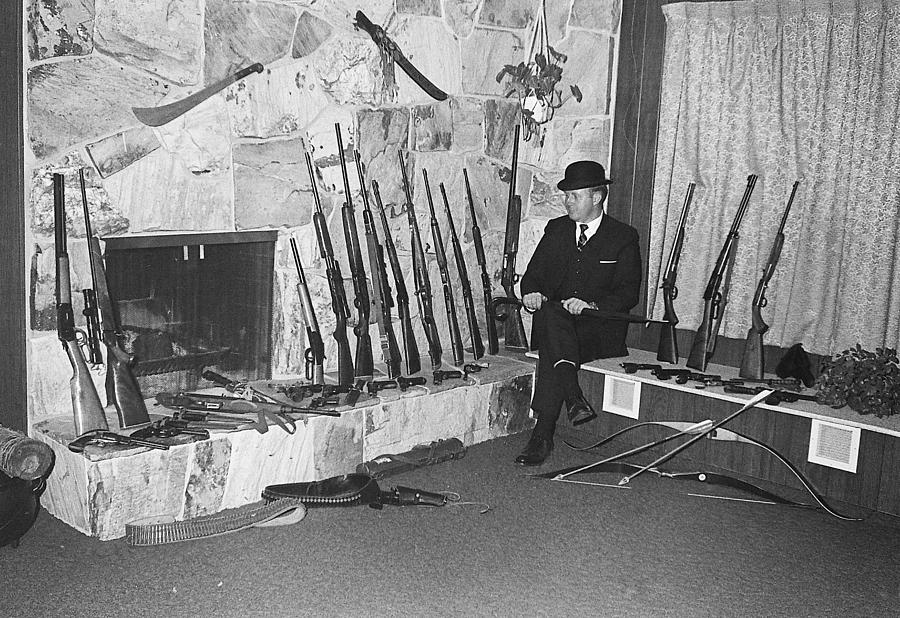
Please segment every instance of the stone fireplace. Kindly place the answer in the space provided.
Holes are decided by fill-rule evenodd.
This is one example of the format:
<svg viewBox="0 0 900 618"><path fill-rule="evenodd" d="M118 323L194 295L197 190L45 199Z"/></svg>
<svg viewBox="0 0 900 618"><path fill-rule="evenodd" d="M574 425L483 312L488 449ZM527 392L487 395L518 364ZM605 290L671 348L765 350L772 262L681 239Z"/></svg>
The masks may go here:
<svg viewBox="0 0 900 618"><path fill-rule="evenodd" d="M174 345L170 333L191 298L160 296L163 285L152 262L136 264L118 259L124 247L134 254L143 242L172 253L170 266L179 267L181 279L198 278L231 240L265 235L270 252L249 265L231 266L245 290L259 280L271 282L253 298L271 297L257 304L252 327L215 319L221 337L213 350L194 349L193 354L245 348L256 364L227 359L241 376L302 376L306 342L288 237L296 237L323 335L334 329L328 290L311 220L313 199L303 153L312 152L319 191L343 273L348 273L339 208L344 199L334 127L338 122L349 160L357 150L369 178L378 180L405 273L409 273L409 238L396 151L407 152L413 195L424 239L429 237L421 169L426 167L433 186L444 183L473 282L479 280L461 171L468 172L491 272L498 292L513 130L519 105L494 78L503 66L523 61L541 3L536 0L377 0L364 4L367 17L383 26L407 57L450 98L433 101L397 68L395 89L390 87L377 46L352 24L358 4L342 0L174 0L163 4L149 0L24 0L27 19L26 179L30 186L27 238L30 254L29 423L72 414L67 385L72 372L55 334L53 232L51 173L66 173L73 298L91 284L76 171L86 169L88 206L94 233L103 239L112 289L122 293L129 322L141 315L164 325L138 344L145 357L152 349L161 365ZM568 162L588 157L608 165L620 0L568 0L545 2L550 45L566 55L562 88L576 83L584 98L567 98L538 136L521 144L517 191L524 199L518 263L522 273L547 219L562 214L562 195L554 186ZM134 118L131 107L150 107L174 102L256 61L265 67L164 126L147 127ZM335 370L334 340L326 336L326 372ZM435 303L439 332L448 332L441 302ZM351 167L351 197L360 206L359 186ZM190 389L190 369L178 368L179 379ZM433 285L439 281L436 265L429 259ZM229 242L200 242L197 235L221 239ZM138 377L149 390L153 373ZM197 304L200 313L211 316L212 307ZM253 329L256 341L241 340ZM102 368L95 377L102 393ZM425 338L417 325L421 350Z"/></svg>

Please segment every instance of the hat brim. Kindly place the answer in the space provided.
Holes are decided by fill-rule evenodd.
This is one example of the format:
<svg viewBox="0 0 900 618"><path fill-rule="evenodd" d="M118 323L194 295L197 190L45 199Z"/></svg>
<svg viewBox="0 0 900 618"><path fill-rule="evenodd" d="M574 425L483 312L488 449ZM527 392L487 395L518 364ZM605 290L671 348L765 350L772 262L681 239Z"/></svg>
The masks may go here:
<svg viewBox="0 0 900 618"><path fill-rule="evenodd" d="M557 183L557 189L564 191L569 191L588 188L595 188L612 184L612 180L608 179L599 181L579 180L570 180L564 179Z"/></svg>

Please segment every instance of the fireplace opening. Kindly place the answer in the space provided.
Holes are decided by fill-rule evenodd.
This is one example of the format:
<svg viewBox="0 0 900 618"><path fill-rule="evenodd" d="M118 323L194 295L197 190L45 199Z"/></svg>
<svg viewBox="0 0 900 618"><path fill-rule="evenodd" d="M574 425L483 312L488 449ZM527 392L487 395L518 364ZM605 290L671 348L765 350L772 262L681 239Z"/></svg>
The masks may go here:
<svg viewBox="0 0 900 618"><path fill-rule="evenodd" d="M124 337L125 350L135 357L133 370L145 399L160 393L193 390L200 386L202 371L207 368L239 381L271 378L271 340L275 231L241 232L121 236L105 238L105 263L110 294Z"/></svg>

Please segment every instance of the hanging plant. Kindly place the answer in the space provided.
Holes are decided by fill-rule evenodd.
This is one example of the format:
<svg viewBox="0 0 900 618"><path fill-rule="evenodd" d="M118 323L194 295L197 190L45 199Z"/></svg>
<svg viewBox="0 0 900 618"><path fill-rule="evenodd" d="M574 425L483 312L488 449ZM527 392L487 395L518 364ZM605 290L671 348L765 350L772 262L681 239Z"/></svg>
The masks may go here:
<svg viewBox="0 0 900 618"><path fill-rule="evenodd" d="M552 119L555 112L562 104L562 90L559 84L567 57L550 46L546 20L544 1L542 0L527 60L516 65L506 64L495 77L499 84L508 76L505 98L516 94L519 103L523 127L523 138L526 142L539 131L539 127ZM582 94L577 85L572 84L569 89L577 102L582 101Z"/></svg>

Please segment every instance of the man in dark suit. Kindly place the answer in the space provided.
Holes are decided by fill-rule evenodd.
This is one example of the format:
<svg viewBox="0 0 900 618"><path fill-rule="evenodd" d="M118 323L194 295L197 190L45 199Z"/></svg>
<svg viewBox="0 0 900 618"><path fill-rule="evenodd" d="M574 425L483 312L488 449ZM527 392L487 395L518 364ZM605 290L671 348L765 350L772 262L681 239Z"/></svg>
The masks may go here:
<svg viewBox="0 0 900 618"><path fill-rule="evenodd" d="M583 309L590 307L606 311L627 312L638 303L642 268L637 230L603 213L609 185L603 166L593 161L579 161L567 166L564 179L556 185L564 192L567 215L550 220L521 280L522 303L526 310L534 312L532 327L532 349L540 349L535 390L530 409L537 415L537 422L527 446L515 460L521 465L540 465L553 449L553 436L562 405L566 404L568 420L577 425L593 420L597 415L580 389L576 375L580 364L594 359L628 355L625 343L628 323L580 315Z"/></svg>

